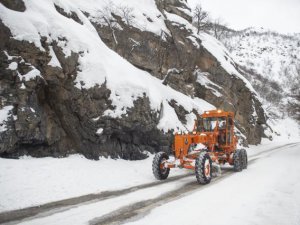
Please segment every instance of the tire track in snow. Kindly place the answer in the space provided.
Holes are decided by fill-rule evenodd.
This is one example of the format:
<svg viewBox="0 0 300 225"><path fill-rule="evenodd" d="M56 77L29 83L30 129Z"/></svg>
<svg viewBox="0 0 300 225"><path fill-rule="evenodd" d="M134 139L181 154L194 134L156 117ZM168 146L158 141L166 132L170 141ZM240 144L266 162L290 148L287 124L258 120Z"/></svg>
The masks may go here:
<svg viewBox="0 0 300 225"><path fill-rule="evenodd" d="M45 213L44 217L49 215L64 211L78 206L82 204L87 204L105 200L112 198L118 197L122 195L126 194L140 190L157 186L176 181L194 175L192 174L185 174L171 177L167 180L163 182L158 181L140 185L124 189L113 191L106 191L94 194L90 194L63 200L47 203L42 205L36 206L5 212L0 213L0 224L16 221L31 217L36 217L37 215Z"/></svg>
<svg viewBox="0 0 300 225"><path fill-rule="evenodd" d="M130 221L134 221L138 220L148 214L153 209L169 202L179 199L183 197L191 194L194 192L208 188L213 184L216 184L229 176L235 173L231 171L225 171L222 176L212 179L211 183L203 186L199 185L196 180L188 183L179 189L174 190L162 195L157 198L138 202L133 204L122 207L106 215L99 218L95 218L88 223L91 225L111 225L122 224Z"/></svg>
<svg viewBox="0 0 300 225"><path fill-rule="evenodd" d="M5 212L0 213L0 224L5 223L19 221L25 219L33 219L48 216L71 209L71 208L76 207L109 199L118 197L132 192L157 186L176 181L194 175L193 173L171 177L166 180L162 182L158 181L140 185L120 190L112 191L106 191L99 193L86 195L53 202L37 206L30 207L22 209ZM162 204L158 199L165 198L163 202L175 200L174 195L182 196L176 192L181 192L181 188L180 190L175 190L163 195L159 198L150 200L142 201L125 207L122 209L112 212L111 216L120 213L124 213L124 220L134 217L134 212L144 209L149 208L149 212L153 208L154 208ZM249 157L249 163L258 159L260 155L275 151L289 146L292 147L300 143L292 143L276 147L259 153ZM192 191L194 191L205 188L211 186L209 185L200 186L195 180L195 182L187 183L185 188L187 188L186 194L187 193L191 194ZM230 171L223 172L222 176L213 179L211 183L215 183L234 173ZM108 224L100 222L109 215L91 221L92 224ZM130 210L125 210L126 207L130 208L133 213L129 214ZM223 169L224 171L229 169ZM157 206L153 207L151 206L157 205Z"/></svg>

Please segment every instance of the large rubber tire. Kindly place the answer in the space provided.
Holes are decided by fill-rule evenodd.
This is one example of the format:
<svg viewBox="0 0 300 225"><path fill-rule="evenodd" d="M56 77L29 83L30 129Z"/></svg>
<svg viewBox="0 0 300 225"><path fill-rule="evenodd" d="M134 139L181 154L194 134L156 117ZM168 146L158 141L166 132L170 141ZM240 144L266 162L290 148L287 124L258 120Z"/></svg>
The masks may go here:
<svg viewBox="0 0 300 225"><path fill-rule="evenodd" d="M241 149L242 157L242 166L243 164L242 169L247 169L248 163L247 151L245 149Z"/></svg>
<svg viewBox="0 0 300 225"><path fill-rule="evenodd" d="M210 183L212 176L212 162L211 158L207 152L201 152L197 158L196 157L195 166L195 173L197 180L199 184L206 184Z"/></svg>
<svg viewBox="0 0 300 225"><path fill-rule="evenodd" d="M233 157L233 161L234 171L236 172L238 172L242 171L243 167L243 164L242 153L241 149L238 149L234 152Z"/></svg>
<svg viewBox="0 0 300 225"><path fill-rule="evenodd" d="M154 175L156 179L161 180L166 180L169 174L170 168L161 168L161 164L164 160L168 160L169 158L169 156L164 152L158 152L155 156L153 160L152 166L152 170Z"/></svg>

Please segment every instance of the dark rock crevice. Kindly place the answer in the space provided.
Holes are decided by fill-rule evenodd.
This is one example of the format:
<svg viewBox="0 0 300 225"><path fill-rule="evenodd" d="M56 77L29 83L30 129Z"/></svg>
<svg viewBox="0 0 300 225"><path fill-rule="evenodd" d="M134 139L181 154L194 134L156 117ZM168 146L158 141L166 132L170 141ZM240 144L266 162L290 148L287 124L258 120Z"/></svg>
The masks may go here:
<svg viewBox="0 0 300 225"><path fill-rule="evenodd" d="M72 11L69 13L65 12L65 10L57 5L55 3L54 6L57 11L58 12L62 15L68 18L72 19L76 22L82 25L83 25L83 22L81 21L76 13Z"/></svg>
<svg viewBox="0 0 300 225"><path fill-rule="evenodd" d="M23 1L24 0L0 0L0 4L1 3L6 7L12 10L18 11L20 12L24 12L26 9L26 7Z"/></svg>
<svg viewBox="0 0 300 225"><path fill-rule="evenodd" d="M169 105L173 108L174 108L176 114L178 118L182 124L186 124L187 123L186 116L189 112L186 110L185 110L183 106L179 105L178 105L176 101L172 99L169 103Z"/></svg>

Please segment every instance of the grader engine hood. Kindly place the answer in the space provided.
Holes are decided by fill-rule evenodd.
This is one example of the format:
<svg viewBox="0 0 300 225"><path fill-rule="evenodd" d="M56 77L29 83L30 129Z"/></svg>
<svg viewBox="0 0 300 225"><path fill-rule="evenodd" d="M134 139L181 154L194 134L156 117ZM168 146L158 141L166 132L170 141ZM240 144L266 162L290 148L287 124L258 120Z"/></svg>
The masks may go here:
<svg viewBox="0 0 300 225"><path fill-rule="evenodd" d="M178 157L182 154L187 154L189 148L192 143L196 144L200 143L205 145L208 141L208 135L204 133L200 133L195 134L176 134L174 139L173 148L175 156Z"/></svg>

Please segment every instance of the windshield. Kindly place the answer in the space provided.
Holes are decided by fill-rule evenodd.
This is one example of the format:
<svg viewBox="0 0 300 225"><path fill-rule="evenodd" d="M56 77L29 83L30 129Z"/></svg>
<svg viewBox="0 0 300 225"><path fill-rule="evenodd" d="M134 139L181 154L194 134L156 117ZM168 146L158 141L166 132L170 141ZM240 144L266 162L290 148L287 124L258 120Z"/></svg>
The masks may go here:
<svg viewBox="0 0 300 225"><path fill-rule="evenodd" d="M211 132L215 129L217 125L217 121L218 121L219 129L225 129L226 125L226 117L212 117L208 118L203 118L199 121L198 126L198 131Z"/></svg>

